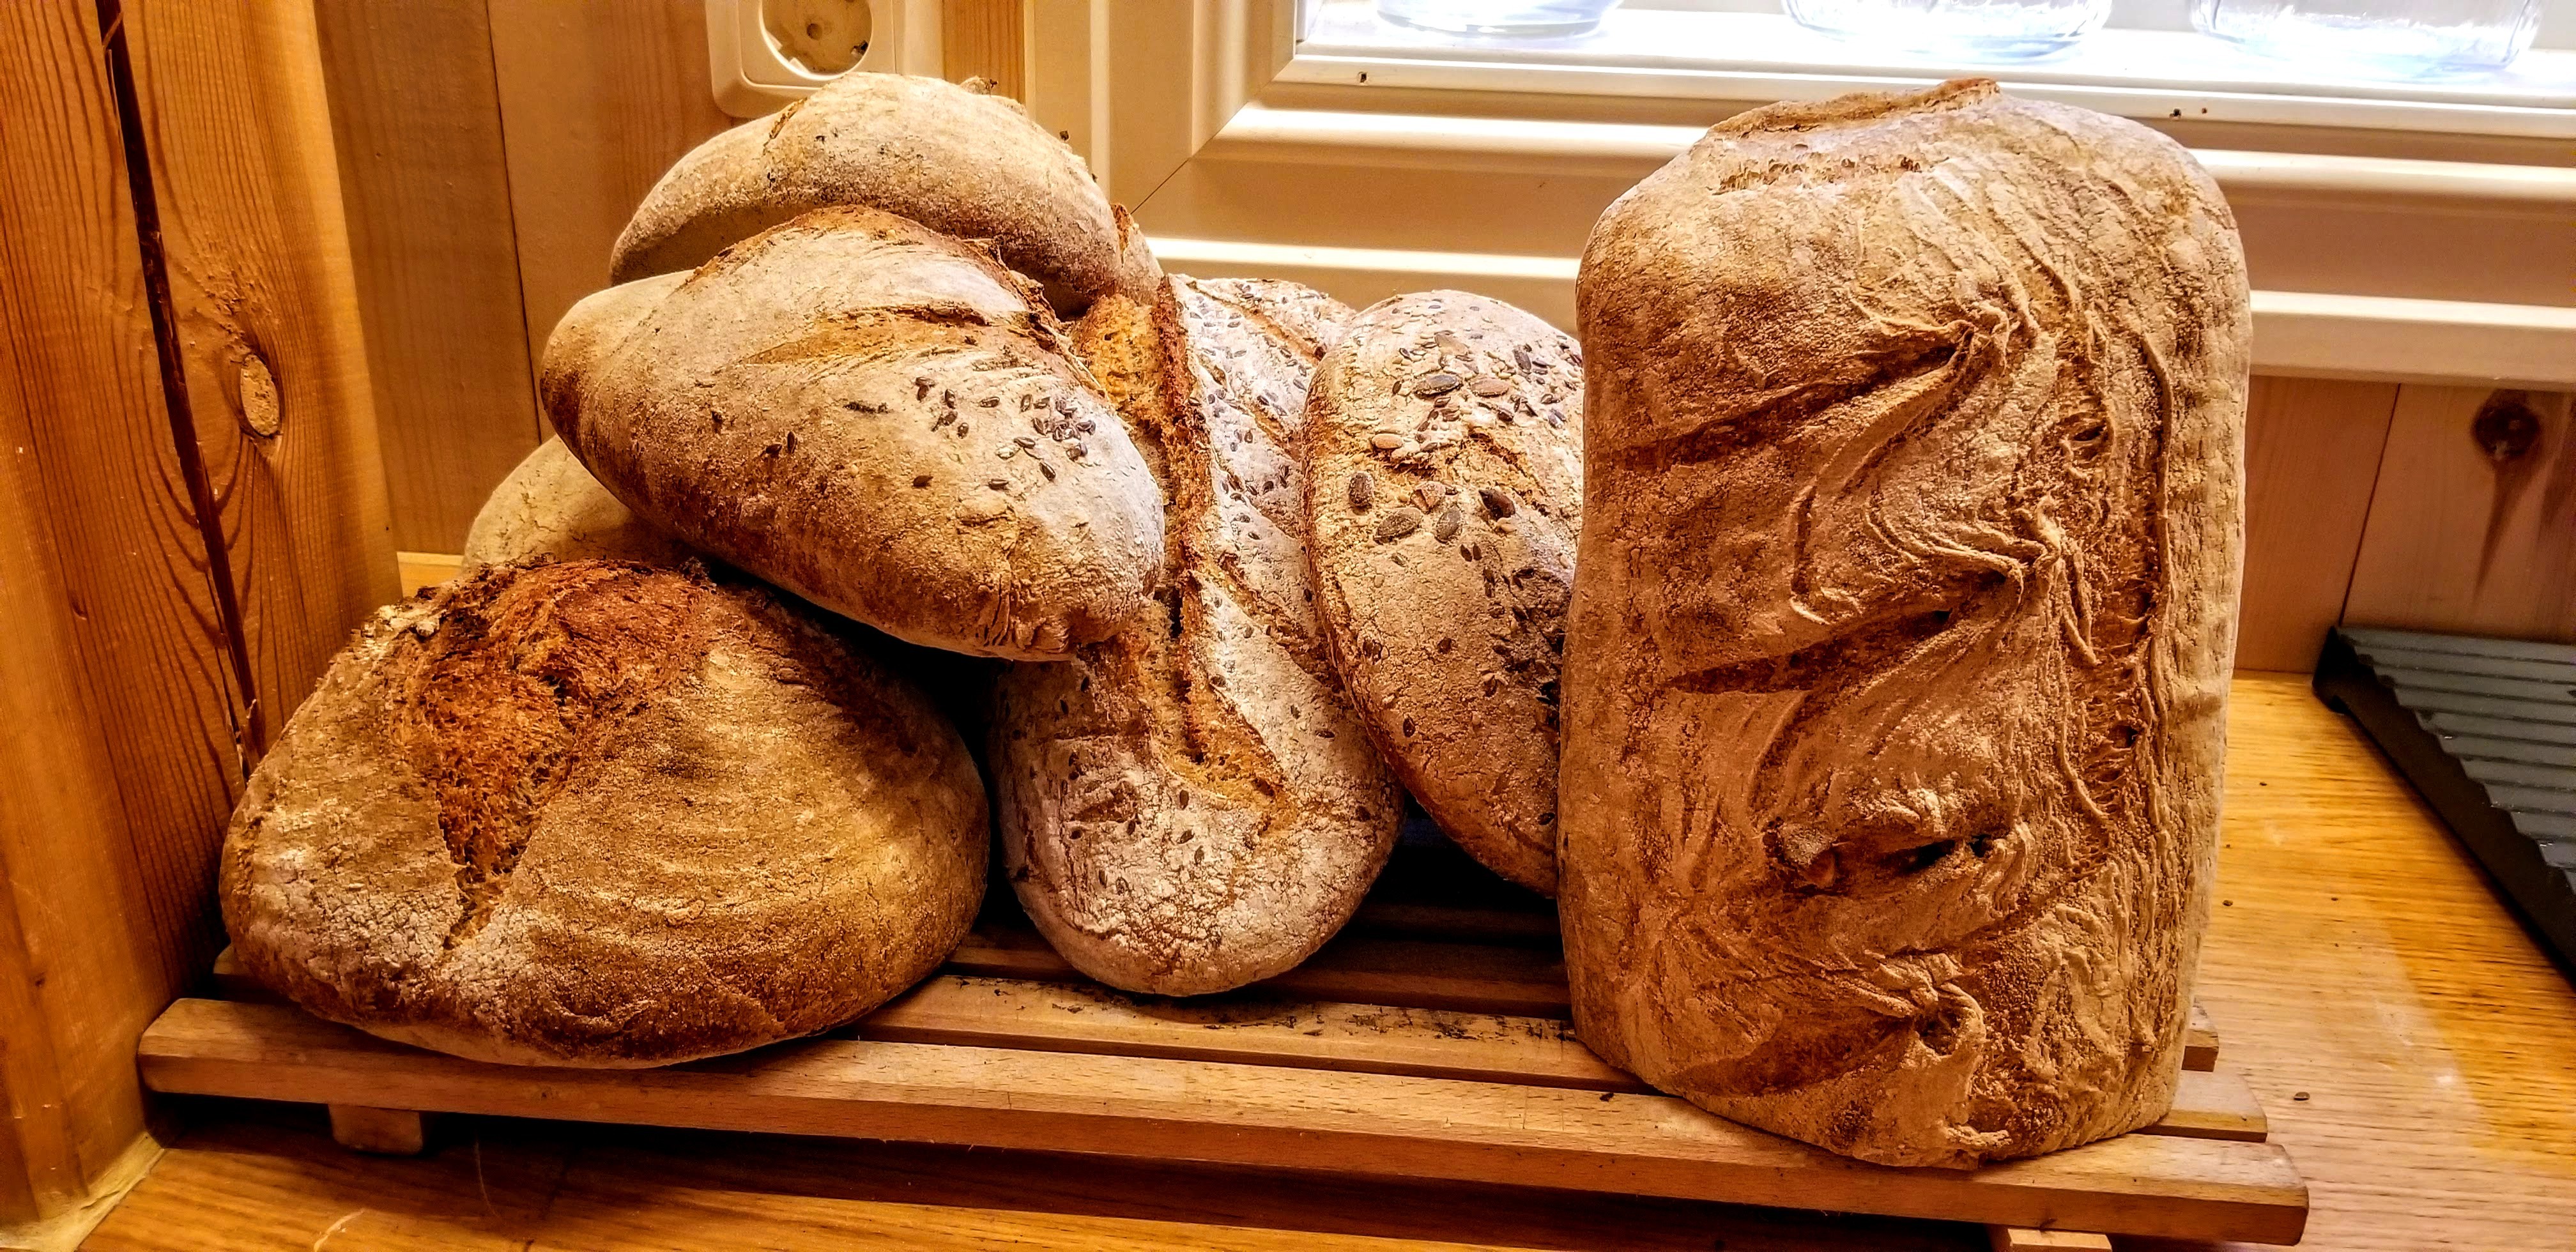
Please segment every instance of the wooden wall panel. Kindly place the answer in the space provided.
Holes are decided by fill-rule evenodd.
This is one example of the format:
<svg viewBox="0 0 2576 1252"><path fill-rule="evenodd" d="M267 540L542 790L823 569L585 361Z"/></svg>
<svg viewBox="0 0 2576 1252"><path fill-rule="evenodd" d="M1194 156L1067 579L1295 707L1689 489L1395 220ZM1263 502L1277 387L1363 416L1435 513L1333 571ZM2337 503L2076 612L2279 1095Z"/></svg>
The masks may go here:
<svg viewBox="0 0 2576 1252"><path fill-rule="evenodd" d="M643 195L678 156L732 124L711 98L703 0L490 0L488 11L519 258L528 359L534 366L554 325L576 300L606 285L610 247Z"/></svg>
<svg viewBox="0 0 2576 1252"><path fill-rule="evenodd" d="M1025 103L1028 99L1027 85L1025 13L1022 0L943 0L941 30L942 76L955 83L979 76L994 82L996 93Z"/></svg>
<svg viewBox="0 0 2576 1252"><path fill-rule="evenodd" d="M280 721L363 613L393 592L381 477L309 10L248 0L32 0L0 9L0 312L10 393L0 408L0 667L0 760L9 782L0 806L0 913L0 1078L13 1116L0 1126L0 1220L60 1209L98 1182L141 1127L130 1057L139 1029L210 956L220 936L211 889L213 859L244 777Z"/></svg>
<svg viewBox="0 0 2576 1252"><path fill-rule="evenodd" d="M539 439L486 0L320 0L315 5L388 485L394 546L406 550L456 551L484 497Z"/></svg>
<svg viewBox="0 0 2576 1252"><path fill-rule="evenodd" d="M2395 384L2260 377L2253 380L2247 435L2247 553L2235 666L2241 670L2312 671L2325 633L2341 615L2399 389Z"/></svg>
<svg viewBox="0 0 2576 1252"><path fill-rule="evenodd" d="M2576 641L2576 431L2567 394L2408 385L2400 391L2343 619L2354 624Z"/></svg>

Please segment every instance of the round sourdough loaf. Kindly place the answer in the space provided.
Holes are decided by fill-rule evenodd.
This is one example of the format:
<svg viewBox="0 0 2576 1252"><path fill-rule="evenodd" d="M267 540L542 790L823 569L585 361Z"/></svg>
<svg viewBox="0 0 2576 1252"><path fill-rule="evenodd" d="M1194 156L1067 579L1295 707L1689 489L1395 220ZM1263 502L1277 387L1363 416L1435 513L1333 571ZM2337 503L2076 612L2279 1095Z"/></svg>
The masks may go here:
<svg viewBox="0 0 2576 1252"><path fill-rule="evenodd" d="M1346 311L1294 283L1177 283L1150 307L1117 295L1101 302L1076 330L1079 342L1154 456L1169 488L1174 568L1162 613L1063 664L1011 666L997 683L990 758L1007 873L1025 909L1056 949L1085 974L1126 990L1178 996L1223 991L1292 969L1344 925L1393 848L1402 797L1339 693L1310 604L1299 526L1300 475L1293 454L1308 377L1323 348L1317 332Z"/></svg>
<svg viewBox="0 0 2576 1252"><path fill-rule="evenodd" d="M864 1013L933 969L963 936L981 899L988 833L984 793L962 742L914 691L755 587L620 561L487 567L380 612L337 659L253 775L223 847L220 892L235 951L251 972L319 1017L479 1061L573 1066L644 1067L740 1050L821 1030Z"/></svg>
<svg viewBox="0 0 2576 1252"><path fill-rule="evenodd" d="M822 209L735 245L691 274L661 276L596 294L573 309L550 341L540 386L562 440L614 495L646 520L697 548L822 606L917 644L996 657L1047 660L1108 636L1149 604L1163 552L1161 497L1150 470L1043 300L985 250L875 209Z"/></svg>
<svg viewBox="0 0 2576 1252"><path fill-rule="evenodd" d="M851 204L896 212L955 238L989 240L1004 263L1043 284L1058 308L1074 313L1121 284L1122 236L1112 209L1080 158L1012 101L930 78L857 72L844 74L799 103L726 131L683 156L646 195L613 249L612 283L694 268L731 244L820 207Z"/></svg>
<svg viewBox="0 0 2576 1252"><path fill-rule="evenodd" d="M2241 461L2250 322L2243 255L2220 189L2174 140L2132 122L1961 81L1928 92L1770 106L1733 116L1611 206L1590 234L1576 296L1587 357L1586 510L1566 669L1561 912L1577 1032L1603 1058L1722 1115L1881 1164L1958 1166L2041 1153L2129 1131L2163 1116L2174 1094L2218 834L2225 710L2242 542Z"/></svg>
<svg viewBox="0 0 2576 1252"><path fill-rule="evenodd" d="M1514 882L1552 896L1556 890L1558 682L1581 505L1581 357L1572 340L1523 310L1483 296L1439 291L1392 298L1357 314L1319 368L1307 404L1305 526L1318 606L1339 672L1374 743L1431 817L1477 860Z"/></svg>
<svg viewBox="0 0 2576 1252"><path fill-rule="evenodd" d="M472 522L462 551L462 568L468 571L489 564L505 564L541 557L563 560L591 558L627 559L655 565L678 566L695 556L691 549L637 517L587 471L558 438L549 438L537 447L495 488Z"/></svg>

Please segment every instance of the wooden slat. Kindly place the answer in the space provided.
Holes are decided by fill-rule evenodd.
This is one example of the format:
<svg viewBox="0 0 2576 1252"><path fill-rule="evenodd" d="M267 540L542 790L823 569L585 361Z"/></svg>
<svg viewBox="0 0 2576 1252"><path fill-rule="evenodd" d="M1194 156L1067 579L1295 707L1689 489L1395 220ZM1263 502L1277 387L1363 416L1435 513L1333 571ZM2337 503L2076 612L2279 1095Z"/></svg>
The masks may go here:
<svg viewBox="0 0 2576 1252"><path fill-rule="evenodd" d="M534 367L556 322L578 299L606 285L610 247L643 195L675 160L697 144L733 124L712 98L703 0L559 0L545 4L490 0L488 14L519 259L528 359Z"/></svg>
<svg viewBox="0 0 2576 1252"><path fill-rule="evenodd" d="M1993 1226L1988 1228L1992 1252L2110 1252L2113 1245L2107 1236L2082 1232Z"/></svg>
<svg viewBox="0 0 2576 1252"><path fill-rule="evenodd" d="M184 999L152 1026L138 1051L144 1079L155 1091L352 1104L390 1099L443 1111L1033 1148L1311 1169L1367 1169L1400 1176L1574 1188L2031 1226L2293 1243L2306 1222L2306 1191L2282 1151L2271 1145L2139 1135L1973 1171L1881 1169L1737 1126L1669 1098L1159 1059L1080 1056L889 1043L826 1041L658 1071L541 1071L477 1064L386 1043L279 1007Z"/></svg>
<svg viewBox="0 0 2576 1252"><path fill-rule="evenodd" d="M2396 384L2313 379L2253 378L2247 422L2246 473L2246 559L2235 666L2243 670L2312 671L2326 632L2341 616L2398 392Z"/></svg>
<svg viewBox="0 0 2576 1252"><path fill-rule="evenodd" d="M389 1155L409 1155L421 1152L427 1144L427 1116L419 1112L360 1105L335 1103L327 1106L332 1138L342 1146L356 1151Z"/></svg>
<svg viewBox="0 0 2576 1252"><path fill-rule="evenodd" d="M402 551L395 553L402 593L409 596L426 587L445 582L456 576L461 564L458 557L451 554Z"/></svg>
<svg viewBox="0 0 2576 1252"><path fill-rule="evenodd" d="M1262 992L1304 999L1551 1017L1565 1016L1570 1005L1561 956L1551 950L1513 946L1387 939L1347 934L1332 941L1300 967L1255 986ZM1032 929L987 923L979 926L949 958L946 968L950 973L1061 982L1081 976Z"/></svg>
<svg viewBox="0 0 2576 1252"><path fill-rule="evenodd" d="M2187 1071L2209 1071L2214 1069L2218 1058L2219 1038L2215 1027L2202 1007L2196 1001L2191 1007L2186 1028L2183 1068Z"/></svg>
<svg viewBox="0 0 2576 1252"><path fill-rule="evenodd" d="M2400 391L2343 619L2349 624L2566 641L2576 640L2576 543L2568 540L2576 516L2576 428L2567 394L2408 385Z"/></svg>
<svg viewBox="0 0 2576 1252"><path fill-rule="evenodd" d="M527 354L518 260L485 0L320 0L315 4L387 477L394 547L455 552L485 496L538 441L539 427Z"/></svg>
<svg viewBox="0 0 2576 1252"><path fill-rule="evenodd" d="M1003 978L936 976L862 1020L855 1035L880 1041L1191 1060L1455 1079L1608 1092L1649 1093L1654 1089L1590 1053L1562 1020L1345 1003L1227 999L1216 1001L1137 1000L1097 986L1039 983ZM2145 1133L2261 1142L2267 1133L2263 1113L2241 1076L2185 1071L2173 1111Z"/></svg>

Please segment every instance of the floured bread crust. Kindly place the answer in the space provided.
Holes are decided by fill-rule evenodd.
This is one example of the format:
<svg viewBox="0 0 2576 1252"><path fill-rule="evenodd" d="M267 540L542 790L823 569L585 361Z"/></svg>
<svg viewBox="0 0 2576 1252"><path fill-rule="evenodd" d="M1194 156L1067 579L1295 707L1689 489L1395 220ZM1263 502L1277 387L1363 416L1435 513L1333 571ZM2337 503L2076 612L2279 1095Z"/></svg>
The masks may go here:
<svg viewBox="0 0 2576 1252"><path fill-rule="evenodd" d="M604 1067L656 1066L813 1033L864 1013L933 969L964 935L983 893L987 832L984 792L962 742L913 690L752 586L620 561L488 566L380 612L337 659L253 775L223 847L220 894L235 953L252 973L318 1017L487 1062Z"/></svg>
<svg viewBox="0 0 2576 1252"><path fill-rule="evenodd" d="M1581 355L1571 338L1509 304L1460 291L1397 296L1358 313L1320 367L1308 402L1306 523L1317 602L1341 673L1373 741L1427 813L1465 849L1504 878L1549 895L1556 893L1559 674L1581 508Z"/></svg>
<svg viewBox="0 0 2576 1252"><path fill-rule="evenodd" d="M951 237L989 241L1003 263L1043 284L1058 308L1072 314L1122 284L1123 242L1111 208L1081 159L1010 100L924 77L852 71L797 103L719 134L681 158L647 194L612 250L612 283L696 268L725 247L816 209L841 204L895 212Z"/></svg>
<svg viewBox="0 0 2576 1252"><path fill-rule="evenodd" d="M873 209L824 208L738 244L696 271L613 288L577 305L551 340L540 386L562 439L611 492L642 517L695 547L827 608L917 644L1000 658L1056 658L1110 635L1149 605L1163 550L1161 495L1145 463L1043 300L986 251Z"/></svg>
<svg viewBox="0 0 2576 1252"><path fill-rule="evenodd" d="M541 557L556 559L612 558L676 567L694 557L692 550L634 515L587 471L558 438L547 438L494 489L474 519L461 554L465 572L489 564L505 564Z"/></svg>
<svg viewBox="0 0 2576 1252"><path fill-rule="evenodd" d="M2241 453L2250 332L2245 272L2233 221L2215 185L2176 143L2134 123L1962 81L1922 94L1774 106L1729 120L1613 205L1592 232L1578 286L1587 368L1586 511L1567 657L1562 911L1578 1032L1602 1056L1717 1113L1875 1162L1952 1165L2042 1153L2144 1126L2171 1106L2217 842L2226 690L2242 549Z"/></svg>
<svg viewBox="0 0 2576 1252"><path fill-rule="evenodd" d="M1334 306L1293 283L1196 283L1180 279L1154 304L1106 300L1075 330L1078 343L1151 453L1168 488L1173 567L1161 614L1063 664L1012 666L997 684L990 757L1006 871L1024 907L1053 945L1083 973L1126 990L1178 996L1223 991L1289 970L1345 923L1392 850L1402 798L1338 690L1309 599L1298 512L1302 489L1292 450L1319 341L1296 327L1333 321Z"/></svg>

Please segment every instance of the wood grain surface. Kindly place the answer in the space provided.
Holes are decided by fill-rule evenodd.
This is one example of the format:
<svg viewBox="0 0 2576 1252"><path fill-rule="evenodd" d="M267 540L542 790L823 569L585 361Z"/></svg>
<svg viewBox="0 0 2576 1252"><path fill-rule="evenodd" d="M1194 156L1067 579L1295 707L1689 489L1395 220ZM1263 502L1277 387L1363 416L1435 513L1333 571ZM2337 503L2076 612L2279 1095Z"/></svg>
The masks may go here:
<svg viewBox="0 0 2576 1252"><path fill-rule="evenodd" d="M486 0L322 0L315 4L385 466L395 547L456 552L481 501L539 439Z"/></svg>
<svg viewBox="0 0 2576 1252"><path fill-rule="evenodd" d="M2235 666L2240 669L2304 672L2314 668L2327 630L2340 620L2399 390L2396 384L2257 376L2253 381L2247 421L2246 476L2246 555Z"/></svg>
<svg viewBox="0 0 2576 1252"><path fill-rule="evenodd" d="M177 462L158 386L122 142L93 10L68 3L0 7L0 222L0 313L10 385L0 392L0 779L0 1062L10 1117L0 1128L0 1225L69 1208L142 1127L142 1107L121 1055L177 985L133 850L136 830L186 830L226 802L224 770L205 751L229 739L220 638L202 579L184 576L204 553L184 500L169 489ZM111 715L169 746L194 745L193 757L152 768L133 742L108 734ZM147 682L208 681L210 694L172 686L126 690L113 681L119 659L148 663ZM144 560L112 559L136 549L156 554Z"/></svg>
<svg viewBox="0 0 2576 1252"><path fill-rule="evenodd" d="M533 371L541 362L544 343L562 314L580 298L606 285L611 247L641 198L681 154L734 123L715 104L710 89L703 0L490 0L488 12L522 292L527 358Z"/></svg>
<svg viewBox="0 0 2576 1252"><path fill-rule="evenodd" d="M0 130L9 136L0 165L0 304L13 387L0 415L6 545L0 545L0 664L9 669L0 863L10 895L0 927L0 1069L13 1116L0 1124L0 1221L74 1202L135 1141L141 1106L114 1054L207 958L219 938L211 893L213 859L236 794L271 734L360 616L393 590L381 481L311 14L297 5L49 0L0 9Z"/></svg>
<svg viewBox="0 0 2576 1252"><path fill-rule="evenodd" d="M2568 394L2409 385L2400 390L2344 616L2349 624L2540 639L2576 640L2576 430Z"/></svg>

